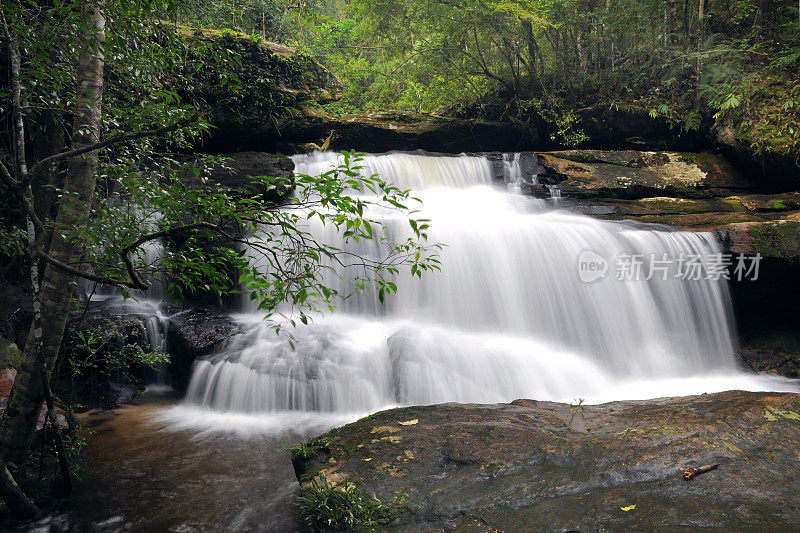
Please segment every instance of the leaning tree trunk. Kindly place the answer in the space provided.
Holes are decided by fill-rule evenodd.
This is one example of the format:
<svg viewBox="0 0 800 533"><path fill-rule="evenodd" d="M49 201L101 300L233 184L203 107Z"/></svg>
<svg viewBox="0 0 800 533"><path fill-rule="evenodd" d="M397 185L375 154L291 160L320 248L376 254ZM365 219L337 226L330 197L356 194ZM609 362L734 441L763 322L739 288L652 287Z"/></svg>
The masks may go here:
<svg viewBox="0 0 800 533"><path fill-rule="evenodd" d="M534 35L531 20L522 19L521 23L525 37L527 47L528 59L528 67L530 86L532 94L535 93L534 82L537 78L537 74L536 70L537 64L537 59L536 52L537 46Z"/></svg>
<svg viewBox="0 0 800 533"><path fill-rule="evenodd" d="M39 325L32 325L4 416L0 422L0 449L7 462L20 463L31 441L43 400L43 373L48 380L60 348L74 288L75 277L49 265L45 269L40 291L41 319ZM100 133L103 84L103 68L102 43L104 39L105 20L100 4L85 1L83 8L87 24L85 46L78 60L76 72L77 87L72 140L73 149L98 142ZM70 238L75 229L88 215L95 188L98 152L94 151L70 159L49 251L51 257L64 263L72 263L82 254L80 243ZM41 341L43 361L37 352Z"/></svg>

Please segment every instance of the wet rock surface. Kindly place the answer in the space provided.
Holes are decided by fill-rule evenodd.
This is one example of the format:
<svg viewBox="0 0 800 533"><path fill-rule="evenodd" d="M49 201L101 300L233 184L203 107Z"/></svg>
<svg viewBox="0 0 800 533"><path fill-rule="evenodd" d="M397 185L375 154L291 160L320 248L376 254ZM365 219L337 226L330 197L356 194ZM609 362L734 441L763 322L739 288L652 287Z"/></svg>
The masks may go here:
<svg viewBox="0 0 800 533"><path fill-rule="evenodd" d="M385 529L392 531L640 531L695 530L708 527L720 531L765 530L793 530L800 512L796 472L800 465L796 444L800 431L800 395L731 391L717 394L586 406L582 413L574 413L568 404L522 400L500 405L443 405L403 408L381 412L318 437L316 455L302 467L312 476L323 470L330 481L345 478L399 511L398 518ZM684 468L720 462L720 467L686 482L682 475Z"/></svg>
<svg viewBox="0 0 800 533"><path fill-rule="evenodd" d="M463 152L501 151L518 151L538 144L539 136L535 129L521 128L512 124L481 120L470 120L404 111L376 111L334 118L324 113L309 110L282 123L278 137L286 149L314 149L328 141L327 149L336 150L356 150L366 152L385 152L395 150L421 150L455 154Z"/></svg>
<svg viewBox="0 0 800 533"><path fill-rule="evenodd" d="M188 384L192 365L197 358L207 355L219 349L224 342L232 336L241 332L240 326L229 316L216 311L198 307L188 309L171 316L167 334L167 350L170 355L170 373L173 387L179 390L184 390Z"/></svg>
<svg viewBox="0 0 800 533"><path fill-rule="evenodd" d="M645 223L660 224L691 231L718 231L727 251L735 253L759 253L763 256L795 261L800 255L800 192L764 192L756 181L739 172L725 158L705 153L651 152L628 150L568 150L566 151L538 153L538 160L544 170L538 177L539 183L558 186L563 197L562 206L599 218L611 220L632 220Z"/></svg>

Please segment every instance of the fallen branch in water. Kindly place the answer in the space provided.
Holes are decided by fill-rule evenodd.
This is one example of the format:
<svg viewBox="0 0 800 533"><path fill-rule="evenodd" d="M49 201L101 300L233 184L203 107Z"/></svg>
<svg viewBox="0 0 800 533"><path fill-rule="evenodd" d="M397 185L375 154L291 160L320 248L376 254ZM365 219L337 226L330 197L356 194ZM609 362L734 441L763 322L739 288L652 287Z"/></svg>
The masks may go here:
<svg viewBox="0 0 800 533"><path fill-rule="evenodd" d="M684 480L689 480L689 479L717 468L721 465L719 463L710 464L701 466L697 468L686 468L683 473Z"/></svg>

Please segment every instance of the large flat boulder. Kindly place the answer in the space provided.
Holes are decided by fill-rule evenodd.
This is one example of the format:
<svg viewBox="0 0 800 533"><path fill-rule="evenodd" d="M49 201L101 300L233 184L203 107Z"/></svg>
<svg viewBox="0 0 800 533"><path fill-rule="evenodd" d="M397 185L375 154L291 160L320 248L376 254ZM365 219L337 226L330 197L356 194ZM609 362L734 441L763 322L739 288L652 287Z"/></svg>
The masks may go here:
<svg viewBox="0 0 800 533"><path fill-rule="evenodd" d="M565 150L567 151L539 153L540 162L546 171L539 179L544 183L557 184L565 195L577 198L621 198L632 199L656 196L676 196L686 198L707 198L732 194L753 189L753 184L722 158L709 154L694 154L670 152L648 152L628 150L615 151L601 150Z"/></svg>
<svg viewBox="0 0 800 533"><path fill-rule="evenodd" d="M727 531L758 530L793 531L800 515L800 456L796 450L800 432L800 395L732 391L710 395L612 403L585 407L582 412L565 404L519 400L510 404L488 405L447 404L386 410L311 440L312 457L294 459L301 483L309 487L309 479L324 472L328 481L341 483L345 477L366 495L375 495L396 517L384 528L389 531L666 531L711 528ZM717 463L721 466L687 481L683 477L684 469Z"/></svg>

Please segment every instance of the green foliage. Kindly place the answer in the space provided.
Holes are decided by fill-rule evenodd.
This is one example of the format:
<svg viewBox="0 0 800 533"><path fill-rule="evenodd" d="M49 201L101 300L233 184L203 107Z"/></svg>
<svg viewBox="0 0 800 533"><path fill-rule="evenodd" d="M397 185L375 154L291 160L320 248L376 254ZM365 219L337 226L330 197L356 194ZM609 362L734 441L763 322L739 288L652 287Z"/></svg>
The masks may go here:
<svg viewBox="0 0 800 533"><path fill-rule="evenodd" d="M723 0L706 5L702 44L698 30L696 1L678 5L677 18L668 39L664 35L664 1L587 2L583 0L477 0L420 2L416 0L338 0L324 2L290 1L281 20L288 40L324 63L345 83L343 99L326 105L327 110L338 115L381 109L403 109L421 112L445 111L449 113L528 122L537 117L547 123L554 142L577 147L587 140L578 120L579 110L606 100L639 109L684 131L698 131L712 122L748 123L756 129L751 133L737 131L737 137L761 152L795 153L798 128L773 113L760 113L764 103L757 88L763 80L753 78L771 69L789 84L799 85L796 75L800 61L797 5L790 0ZM258 24L242 29L255 33ZM206 24L223 19L208 18Z"/></svg>
<svg viewBox="0 0 800 533"><path fill-rule="evenodd" d="M138 342L131 342L128 336L120 329L114 329L110 335L106 332L102 333L90 330L81 330L74 333L75 338L71 343L70 357L69 362L71 372L76 376L81 376L93 371L98 371L110 377L128 373L128 369L133 365L138 365L155 370L162 363L169 362L169 356L161 350L147 350Z"/></svg>
<svg viewBox="0 0 800 533"><path fill-rule="evenodd" d="M309 322L309 313L332 310L339 300L359 291L374 290L380 300L398 289L393 278L407 267L414 277L439 268L439 244L427 242L429 221L415 214L419 201L407 190L402 190L374 175L364 175L359 164L362 154L343 152L343 164L319 176L298 175L293 179L294 193L280 209L270 198L270 192L288 188L285 177L252 176L252 189L265 192L252 195L222 189L205 178L196 166L165 160L159 178L143 177L134 171L136 160L128 170L118 161L114 176L119 194L102 201L76 234L87 247L87 262L92 270L124 283L129 274L120 260L120 253L145 234L169 233L169 244L160 259L149 258L140 246L131 255L132 263L145 279L169 275L168 293L179 301L191 294L208 293L217 297L246 290L268 317L276 313L290 325ZM335 229L347 242L373 241L383 255L376 257L362 257L313 238L311 224L321 224ZM369 217L378 208L407 214L409 236L390 239L379 219ZM323 275L329 271L345 277L351 290L342 294ZM203 226L184 230L186 221ZM344 266L354 274L346 276Z"/></svg>
<svg viewBox="0 0 800 533"><path fill-rule="evenodd" d="M585 416L585 407L583 398L578 398L575 402L570 404L570 411L571 415L567 426L571 426L572 423L576 414L580 414L583 419Z"/></svg>
<svg viewBox="0 0 800 533"><path fill-rule="evenodd" d="M292 37L292 29L286 9L286 3L275 0L226 0L211 2L205 2L197 0L188 0L176 2L172 9L164 9L164 14L168 16L170 20L176 19L185 24L202 26L214 28L229 28L233 30L259 35L264 38L274 41L282 42Z"/></svg>
<svg viewBox="0 0 800 533"><path fill-rule="evenodd" d="M25 230L13 227L8 229L0 225L0 257L11 259L22 257L26 255L27 251L27 234Z"/></svg>
<svg viewBox="0 0 800 533"><path fill-rule="evenodd" d="M389 508L380 502L377 498L365 496L357 486L345 479L336 484L329 483L323 473L316 478L311 480L308 487L302 489L298 500L300 511L306 524L315 529L352 530L358 528L379 526L388 523L391 519L393 514Z"/></svg>
<svg viewBox="0 0 800 533"><path fill-rule="evenodd" d="M317 439L312 439L308 441L295 444L290 444L283 447L283 450L289 454L291 460L294 461L304 459L308 459L314 456L318 451L324 447Z"/></svg>

